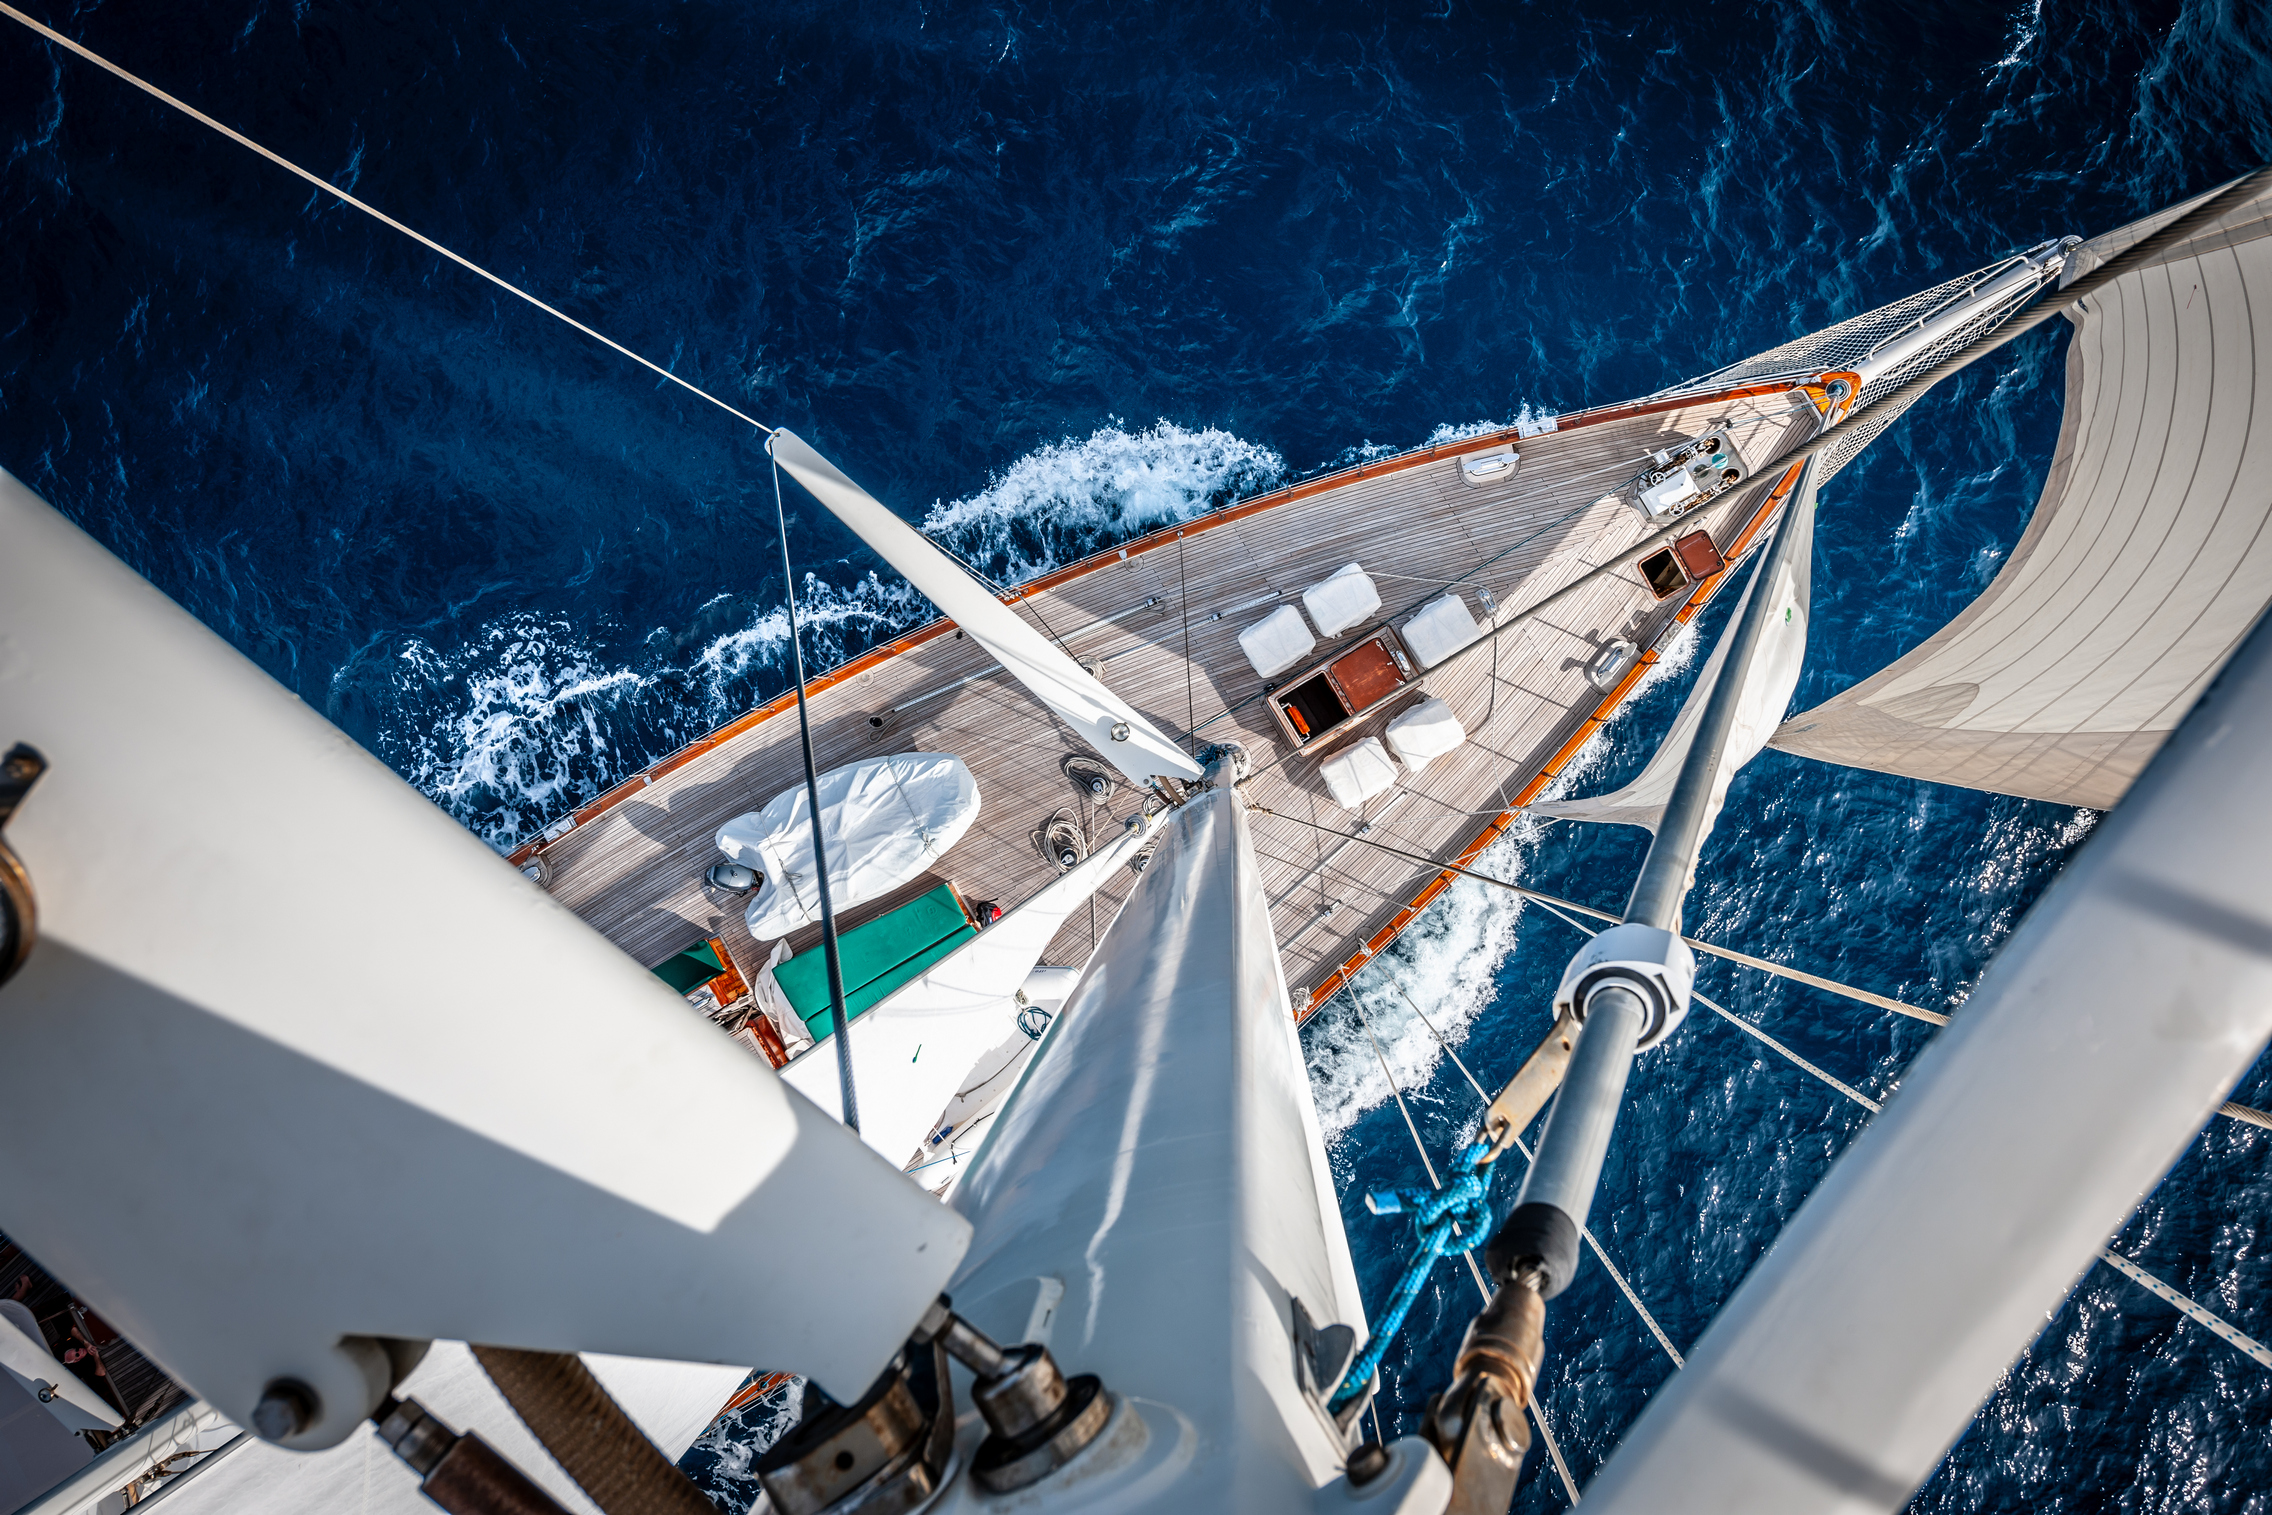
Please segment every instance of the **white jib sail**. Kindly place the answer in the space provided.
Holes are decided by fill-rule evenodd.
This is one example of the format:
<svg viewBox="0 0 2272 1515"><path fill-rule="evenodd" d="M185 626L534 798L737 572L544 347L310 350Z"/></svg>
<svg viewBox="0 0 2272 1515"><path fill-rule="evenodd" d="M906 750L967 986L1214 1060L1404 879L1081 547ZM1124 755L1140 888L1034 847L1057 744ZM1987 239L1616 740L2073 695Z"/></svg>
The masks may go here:
<svg viewBox="0 0 2272 1515"><path fill-rule="evenodd" d="M1810 566L1815 497L1811 479L1797 491L1785 529L1798 534L1769 590L1777 599L1747 673L1742 698L1707 808L1704 833L1708 835L1734 775L1764 748L1788 709L1805 660L1811 579ZM1624 787L1603 796L1532 804L1531 814L1657 829L1670 799L1704 711L1723 669L1729 640L1724 634L1669 732L1640 775ZM1756 573L1727 623L1731 632L1742 620L1752 595L1763 591Z"/></svg>
<svg viewBox="0 0 2272 1515"><path fill-rule="evenodd" d="M1203 770L1174 742L1041 635L944 552L875 499L792 432L776 431L769 447L775 460L841 521L981 645L1038 700L1071 725L1100 755L1139 786L1164 775L1196 782Z"/></svg>
<svg viewBox="0 0 2272 1515"><path fill-rule="evenodd" d="M2041 496L2024 534L1987 589L1940 631L1873 676L1792 718L1773 739L1778 748L1819 760L2057 803L2105 808L2117 803L2272 601L2272 428L2262 423L2272 391L2272 191L2245 199L2159 258L2070 307L2064 421ZM2189 201L2081 245L2067 263L2070 279L2117 256L2195 204Z"/></svg>
<svg viewBox="0 0 2272 1515"><path fill-rule="evenodd" d="M1018 1009L1014 997L1064 923L1141 847L1155 821L1146 817L854 1020L850 1031L859 1081L863 1141L896 1164L902 1164L930 1133L932 1120L953 1098L980 1056L1010 1034ZM826 1041L785 1068L782 1077L832 1116L839 1114L840 1098L833 1046Z"/></svg>

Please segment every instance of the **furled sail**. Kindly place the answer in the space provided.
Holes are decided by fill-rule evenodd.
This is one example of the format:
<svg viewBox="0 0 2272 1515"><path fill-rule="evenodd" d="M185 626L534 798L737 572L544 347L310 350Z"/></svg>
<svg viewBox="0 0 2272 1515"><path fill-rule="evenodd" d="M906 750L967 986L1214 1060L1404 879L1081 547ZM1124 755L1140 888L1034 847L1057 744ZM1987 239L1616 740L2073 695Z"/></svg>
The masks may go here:
<svg viewBox="0 0 2272 1515"><path fill-rule="evenodd" d="M2072 307L2065 417L2045 488L2023 538L1991 585L1945 628L1883 671L1784 724L1771 744L1816 759L2013 795L2104 808L2119 800L2272 600L2272 427L2254 421L2272 388L2272 192L2247 199L2153 261ZM2062 282L2105 263L2190 208L2196 199L2075 248Z"/></svg>
<svg viewBox="0 0 2272 1515"><path fill-rule="evenodd" d="M1012 1032L1020 1008L1014 997L1036 969L1052 938L1146 843L1157 822L1147 815L936 963L857 1017L853 1031L855 1054L860 1059L862 1140L894 1163L904 1163L933 1127L931 1122L968 1080L976 1060ZM840 1095L831 1055L804 1056L785 1069L782 1077L832 1116L840 1110Z"/></svg>
<svg viewBox="0 0 2272 1515"><path fill-rule="evenodd" d="M1186 752L1035 630L929 540L882 505L803 440L781 429L769 444L774 459L831 512L996 658L1033 696L1073 727L1097 752L1134 783L1141 785L1161 776L1197 781L1202 770Z"/></svg>
<svg viewBox="0 0 2272 1515"><path fill-rule="evenodd" d="M1795 533L1789 551L1761 564L1729 621L1730 635L1723 636L1668 733L1640 775L1619 790L1601 796L1532 804L1530 814L1658 829L1707 705L1721 675L1733 633L1770 568L1776 571L1765 591L1775 597L1760 643L1747 669L1735 725L1729 736L1703 826L1708 834L1735 773L1760 752L1790 705L1805 659L1811 583L1810 563L1815 504L1812 470L1794 497L1783 532Z"/></svg>

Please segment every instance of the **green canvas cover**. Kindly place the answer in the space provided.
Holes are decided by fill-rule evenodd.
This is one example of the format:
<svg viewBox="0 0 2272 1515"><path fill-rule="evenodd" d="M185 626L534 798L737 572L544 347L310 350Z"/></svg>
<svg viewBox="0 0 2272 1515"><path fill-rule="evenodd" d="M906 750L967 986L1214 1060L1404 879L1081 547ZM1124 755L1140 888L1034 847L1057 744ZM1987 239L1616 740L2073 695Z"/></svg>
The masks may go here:
<svg viewBox="0 0 2272 1515"><path fill-rule="evenodd" d="M702 940L650 970L676 992L683 995L723 973L725 968L708 942Z"/></svg>
<svg viewBox="0 0 2272 1515"><path fill-rule="evenodd" d="M848 1015L855 1018L976 934L951 886L943 885L897 909L838 936ZM817 945L779 965L773 972L781 990L818 1041L831 1033L825 954Z"/></svg>

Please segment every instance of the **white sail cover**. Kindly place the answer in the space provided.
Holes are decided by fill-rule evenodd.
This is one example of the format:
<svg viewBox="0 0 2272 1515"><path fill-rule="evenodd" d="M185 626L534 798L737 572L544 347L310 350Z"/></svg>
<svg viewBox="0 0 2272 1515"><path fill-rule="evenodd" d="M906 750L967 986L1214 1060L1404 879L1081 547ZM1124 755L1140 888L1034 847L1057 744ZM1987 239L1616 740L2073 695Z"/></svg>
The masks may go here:
<svg viewBox="0 0 2272 1515"><path fill-rule="evenodd" d="M2118 801L2272 599L2272 429L2257 416L2272 395L2272 193L2245 201L2146 268L2129 273L2066 313L2075 326L2068 353L2066 414L2045 488L2024 536L1992 584L1944 629L1878 674L1784 724L1773 745L1815 759L2014 795L2102 808ZM2102 264L2189 208L2191 201L2076 248L2065 279Z"/></svg>
<svg viewBox="0 0 2272 1515"><path fill-rule="evenodd" d="M776 431L769 447L775 460L831 512L1000 662L1034 697L1074 728L1096 751L1133 782L1142 785L1161 775L1196 781L1203 770L1181 748L1045 638L918 531L900 519L792 432Z"/></svg>
<svg viewBox="0 0 2272 1515"><path fill-rule="evenodd" d="M862 1140L896 1164L903 1164L932 1128L930 1121L964 1085L980 1055L1011 1034L1019 1008L1014 998L1066 921L1139 850L1155 821L1147 816L862 1014L854 1021L850 1034L860 1096ZM782 1078L832 1116L841 1119L841 1094L833 1046L826 1042L784 1068Z"/></svg>
<svg viewBox="0 0 2272 1515"><path fill-rule="evenodd" d="M975 821L980 800L974 777L960 758L940 753L909 753L862 761L820 774L817 783L827 844L832 905L839 911L890 892L937 863ZM747 908L748 929L758 941L768 941L820 920L820 907L807 788L801 783L776 796L763 809L738 816L718 829L715 843L726 857L762 873L765 881Z"/></svg>
<svg viewBox="0 0 2272 1515"><path fill-rule="evenodd" d="M1776 597L1749 668L1735 722L1727 741L1706 814L1703 833L1708 835L1735 774L1762 750L1788 708L1805 662L1811 584L1811 546L1815 509L1812 469L1799 490L1783 530L1796 534L1769 591ZM1725 660L1729 641L1760 585L1761 575L1755 573L1728 622L1728 627L1668 733L1640 775L1617 791L1596 797L1534 803L1529 813L1602 823L1638 825L1654 831L1660 823Z"/></svg>

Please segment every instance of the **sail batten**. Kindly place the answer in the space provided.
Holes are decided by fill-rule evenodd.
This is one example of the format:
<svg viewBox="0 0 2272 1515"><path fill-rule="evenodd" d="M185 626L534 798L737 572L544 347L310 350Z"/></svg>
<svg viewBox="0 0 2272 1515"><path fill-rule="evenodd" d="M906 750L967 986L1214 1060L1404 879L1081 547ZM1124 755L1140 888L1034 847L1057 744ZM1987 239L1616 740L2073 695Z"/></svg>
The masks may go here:
<svg viewBox="0 0 2272 1515"><path fill-rule="evenodd" d="M2272 274L2272 193L2262 193L2070 309L2066 415L2042 496L2022 540L1982 595L1932 638L1870 679L1783 724L1772 745L1808 757L2003 793L2103 808L2118 800L2272 600ZM2078 247L2067 280L2103 264L2189 208L2183 205Z"/></svg>

